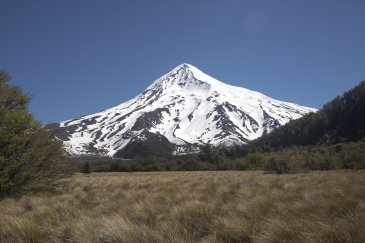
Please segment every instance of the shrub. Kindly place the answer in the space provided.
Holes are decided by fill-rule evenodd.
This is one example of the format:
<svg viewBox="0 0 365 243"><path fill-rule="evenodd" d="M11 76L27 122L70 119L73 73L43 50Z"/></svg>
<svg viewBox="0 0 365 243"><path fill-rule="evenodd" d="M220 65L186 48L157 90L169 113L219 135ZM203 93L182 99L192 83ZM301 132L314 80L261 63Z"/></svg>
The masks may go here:
<svg viewBox="0 0 365 243"><path fill-rule="evenodd" d="M85 162L82 167L81 170L81 172L85 174L89 174L90 172L90 166L89 162Z"/></svg>
<svg viewBox="0 0 365 243"><path fill-rule="evenodd" d="M254 169L262 168L264 162L264 158L262 154L258 153L251 153L253 154L248 154L245 158L246 161L249 167L249 168Z"/></svg>
<svg viewBox="0 0 365 243"><path fill-rule="evenodd" d="M269 172L274 173L280 174L289 173L290 169L288 160L283 158L284 157L272 156L265 164L264 169Z"/></svg>
<svg viewBox="0 0 365 243"><path fill-rule="evenodd" d="M323 155L321 159L319 164L320 166L319 170L325 170L327 171L335 168L335 158L332 157L328 155Z"/></svg>
<svg viewBox="0 0 365 243"><path fill-rule="evenodd" d="M235 161L235 169L241 171L247 170L248 166L246 162L242 160L237 160L239 161Z"/></svg>

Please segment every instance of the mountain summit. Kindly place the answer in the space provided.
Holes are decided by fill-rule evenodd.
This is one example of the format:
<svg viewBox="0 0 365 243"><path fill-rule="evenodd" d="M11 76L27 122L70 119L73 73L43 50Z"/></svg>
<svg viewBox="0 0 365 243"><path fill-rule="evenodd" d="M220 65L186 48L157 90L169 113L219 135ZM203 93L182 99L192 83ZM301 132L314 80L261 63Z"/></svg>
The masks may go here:
<svg viewBox="0 0 365 243"><path fill-rule="evenodd" d="M133 99L104 111L59 123L48 125L56 138L63 141L66 149L71 155L87 155L112 156L126 150L133 151L133 144L148 144L153 147L157 144L164 146L163 152L177 154L193 152L203 144L208 143L215 145L229 146L237 144L243 144L250 140L257 138L288 122L293 119L297 119L310 112L315 112L316 109L301 106L291 103L275 100L257 92L223 83L204 73L197 68L189 64L181 64L154 82L144 91ZM136 150L143 150L143 146Z"/></svg>

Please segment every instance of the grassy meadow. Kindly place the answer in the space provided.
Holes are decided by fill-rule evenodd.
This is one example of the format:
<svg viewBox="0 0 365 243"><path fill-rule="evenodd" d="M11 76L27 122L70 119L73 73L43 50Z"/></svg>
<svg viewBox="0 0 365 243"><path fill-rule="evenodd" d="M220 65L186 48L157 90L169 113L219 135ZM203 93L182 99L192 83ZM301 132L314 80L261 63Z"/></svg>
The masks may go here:
<svg viewBox="0 0 365 243"><path fill-rule="evenodd" d="M140 173L94 173L87 175L77 174L64 186L53 192L43 192L28 194L18 198L7 198L0 201L0 242L365 242L365 171L337 171L282 175L248 172L162 172Z"/></svg>

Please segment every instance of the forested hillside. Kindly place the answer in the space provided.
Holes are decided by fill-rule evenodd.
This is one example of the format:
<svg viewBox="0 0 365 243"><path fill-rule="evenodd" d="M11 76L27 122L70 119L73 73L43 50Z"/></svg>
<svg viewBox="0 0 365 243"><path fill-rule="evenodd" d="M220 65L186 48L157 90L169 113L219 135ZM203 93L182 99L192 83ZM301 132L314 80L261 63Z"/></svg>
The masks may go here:
<svg viewBox="0 0 365 243"><path fill-rule="evenodd" d="M323 144L327 145L345 142L356 141L365 136L365 81L362 81L360 84L325 105L316 113L310 113L297 120L292 121L285 125L276 129L269 134L267 134L258 139L251 142L248 147L266 151L278 148L296 146L303 146Z"/></svg>

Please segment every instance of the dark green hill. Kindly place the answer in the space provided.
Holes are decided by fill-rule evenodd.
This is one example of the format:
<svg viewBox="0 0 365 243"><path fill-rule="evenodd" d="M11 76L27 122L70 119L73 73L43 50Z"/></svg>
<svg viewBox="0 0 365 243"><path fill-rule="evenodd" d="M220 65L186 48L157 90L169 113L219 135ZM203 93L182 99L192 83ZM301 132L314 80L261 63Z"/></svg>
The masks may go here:
<svg viewBox="0 0 365 243"><path fill-rule="evenodd" d="M303 146L323 144L329 145L344 142L357 141L365 136L365 80L358 85L341 96L337 97L325 105L318 112L309 114L297 120L292 121L285 125L276 129L269 134L267 134L258 139L251 142L248 146L255 149L266 150L296 146Z"/></svg>

